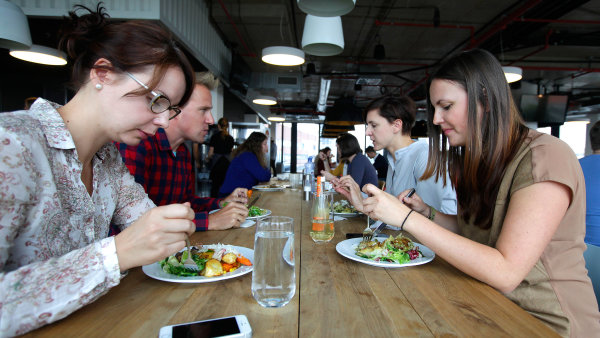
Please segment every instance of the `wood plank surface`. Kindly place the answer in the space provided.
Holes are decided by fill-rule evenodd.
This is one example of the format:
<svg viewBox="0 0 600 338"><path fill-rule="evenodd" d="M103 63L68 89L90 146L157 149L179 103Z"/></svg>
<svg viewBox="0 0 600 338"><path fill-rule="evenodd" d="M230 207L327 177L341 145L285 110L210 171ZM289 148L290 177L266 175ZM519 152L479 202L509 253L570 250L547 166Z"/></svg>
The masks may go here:
<svg viewBox="0 0 600 338"><path fill-rule="evenodd" d="M508 337L543 336L557 336L553 331L492 288L462 273L438 257L428 264L406 268L388 269L371 266L347 259L336 252L335 247L350 232L361 232L366 224L366 218L362 216L335 222L335 237L330 243L315 244L309 236L311 221L310 201L302 201L302 191L287 190L276 192L254 192L261 195L256 205L271 210L273 215L294 217L295 240L296 294L289 304L281 308L271 309L261 307L251 296L251 274L212 283L192 284L162 282L146 276L140 268L132 269L120 284L99 299L62 320L31 332L28 337L82 336L91 337L156 337L161 326L241 314L248 316L255 337L388 337L411 336L504 336ZM247 228L196 233L192 237L192 242L199 244L223 243L253 248L256 226ZM396 235L396 231L384 230L388 234Z"/></svg>

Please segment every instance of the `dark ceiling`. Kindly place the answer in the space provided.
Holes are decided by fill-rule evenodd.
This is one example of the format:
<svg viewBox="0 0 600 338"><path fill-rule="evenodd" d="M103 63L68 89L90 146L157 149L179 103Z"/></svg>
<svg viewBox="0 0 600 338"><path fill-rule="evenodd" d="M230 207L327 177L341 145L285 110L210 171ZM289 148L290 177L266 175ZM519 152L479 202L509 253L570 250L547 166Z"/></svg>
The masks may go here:
<svg viewBox="0 0 600 338"><path fill-rule="evenodd" d="M524 79L513 85L515 92L566 93L571 95L570 109L575 112L582 107L593 107L584 111L597 113L600 99L600 0L531 0L527 1L463 0L459 1L437 0L410 1L400 0L358 0L354 9L342 17L345 45L344 51L337 56L323 57L307 55L307 61L303 66L281 67L265 64L260 59L263 47L282 45L300 48L306 14L300 11L295 0L210 0L209 4L212 17L224 40L248 67L254 73L302 73L301 90L295 91L271 89L270 93L278 97L279 105L271 109L273 113L299 114L314 113L321 78L332 79L328 103L344 95L354 95L358 105L364 105L370 100L385 93L405 94L420 102L425 98L424 84L430 72L446 58L463 50L476 47L487 49L496 55L503 65L521 66L524 70ZM385 59L374 58L374 47L379 43L385 47ZM309 74L307 68L309 63L315 64L315 73ZM439 13L439 25L434 18ZM254 88L263 93L267 89Z"/></svg>

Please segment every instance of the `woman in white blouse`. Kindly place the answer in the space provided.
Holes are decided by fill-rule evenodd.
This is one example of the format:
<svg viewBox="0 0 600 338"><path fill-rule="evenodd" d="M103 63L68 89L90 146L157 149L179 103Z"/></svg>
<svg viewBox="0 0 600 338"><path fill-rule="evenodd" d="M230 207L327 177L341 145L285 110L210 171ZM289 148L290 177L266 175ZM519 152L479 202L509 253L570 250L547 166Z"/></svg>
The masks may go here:
<svg viewBox="0 0 600 338"><path fill-rule="evenodd" d="M29 110L0 114L0 332L0 336L18 335L62 318L96 299L118 283L127 269L157 261L183 248L186 235L194 233L193 210L184 204L156 207L129 173L112 141L135 145L161 128L167 128L170 119L180 112L179 107L187 101L193 89L194 73L190 64L167 31L156 23L136 21L116 23L110 21L100 4L95 11L79 6L84 15L71 12L61 43L71 59L73 67L73 83L77 90L75 97L63 106L39 98ZM106 238L111 222L123 230L119 235Z"/></svg>

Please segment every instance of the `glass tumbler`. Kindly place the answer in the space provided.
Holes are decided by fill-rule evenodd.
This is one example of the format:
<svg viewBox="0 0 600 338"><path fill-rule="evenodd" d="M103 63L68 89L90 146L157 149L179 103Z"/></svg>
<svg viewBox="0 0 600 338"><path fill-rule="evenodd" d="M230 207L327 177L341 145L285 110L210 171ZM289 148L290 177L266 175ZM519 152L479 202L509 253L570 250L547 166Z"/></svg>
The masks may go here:
<svg viewBox="0 0 600 338"><path fill-rule="evenodd" d="M317 243L329 242L333 239L335 231L334 226L334 220L332 211L333 195L332 193L313 193L313 198L311 211L312 217L310 236L313 241Z"/></svg>
<svg viewBox="0 0 600 338"><path fill-rule="evenodd" d="M294 247L294 239L293 218L280 216L270 216L258 220L255 236L254 249L254 263L251 288L253 296L262 307L281 307L287 304L294 296L296 287L295 278Z"/></svg>

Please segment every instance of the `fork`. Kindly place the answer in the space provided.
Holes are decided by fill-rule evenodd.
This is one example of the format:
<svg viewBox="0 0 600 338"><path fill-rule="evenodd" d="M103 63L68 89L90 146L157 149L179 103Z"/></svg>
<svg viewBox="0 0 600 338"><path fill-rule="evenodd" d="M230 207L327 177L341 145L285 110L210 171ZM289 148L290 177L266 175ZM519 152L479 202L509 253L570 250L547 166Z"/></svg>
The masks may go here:
<svg viewBox="0 0 600 338"><path fill-rule="evenodd" d="M371 229L371 225L372 225L374 221L373 222L371 221L369 216L367 216L367 226L363 231L362 235L363 237L363 241L369 241L372 239L373 235L373 230Z"/></svg>
<svg viewBox="0 0 600 338"><path fill-rule="evenodd" d="M187 252L188 254L187 259L181 264L184 264L184 267L190 269L199 270L197 265L195 261L192 259L191 248L190 250L191 246L189 239L189 236L186 235Z"/></svg>

